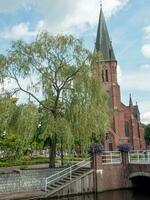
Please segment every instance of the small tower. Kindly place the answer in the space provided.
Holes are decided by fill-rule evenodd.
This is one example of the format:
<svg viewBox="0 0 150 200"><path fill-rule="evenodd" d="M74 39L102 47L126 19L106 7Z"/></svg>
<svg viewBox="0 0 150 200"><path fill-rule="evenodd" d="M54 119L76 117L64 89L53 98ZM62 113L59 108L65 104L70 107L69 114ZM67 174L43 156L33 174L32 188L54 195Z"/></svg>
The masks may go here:
<svg viewBox="0 0 150 200"><path fill-rule="evenodd" d="M119 138L120 133L123 133L123 127L120 127L119 120L121 107L120 88L117 81L117 61L114 52L112 44L112 42L109 35L105 19L102 8L102 5L100 8L100 12L98 26L96 40L95 47L95 51L100 54L100 58L98 63L97 64L97 70L101 79L103 83L104 88L108 94L109 99L108 100L108 104L113 112L114 112L114 116L112 122L112 124L108 132L113 138L113 142L109 141L109 148L106 147L106 149L110 149L109 150L118 148L117 147L117 142L115 142L115 138ZM112 144L112 149L111 147Z"/></svg>
<svg viewBox="0 0 150 200"><path fill-rule="evenodd" d="M95 51L100 53L101 55L100 59L99 60L99 64L101 64L101 73L100 73L102 80L105 84L107 88L111 86L109 86L111 83L117 83L117 63L112 45L112 41L110 39L106 23L102 8L102 5L100 8L100 12L98 26L96 39L95 46ZM108 90L110 89L105 89ZM102 66L103 64L103 68Z"/></svg>
<svg viewBox="0 0 150 200"><path fill-rule="evenodd" d="M129 99L129 106L132 107L133 107L133 105L131 93L130 92Z"/></svg>
<svg viewBox="0 0 150 200"><path fill-rule="evenodd" d="M121 106L120 105L121 101L120 96L120 88L118 84L117 77L117 61L114 52L112 44L112 42L109 35L105 19L102 8L102 5L100 8L100 12L98 26L96 40L95 47L95 51L101 54L98 65L97 65L100 77L101 78L104 85L105 90L107 91L110 96L110 103L109 103L113 109L116 109Z"/></svg>

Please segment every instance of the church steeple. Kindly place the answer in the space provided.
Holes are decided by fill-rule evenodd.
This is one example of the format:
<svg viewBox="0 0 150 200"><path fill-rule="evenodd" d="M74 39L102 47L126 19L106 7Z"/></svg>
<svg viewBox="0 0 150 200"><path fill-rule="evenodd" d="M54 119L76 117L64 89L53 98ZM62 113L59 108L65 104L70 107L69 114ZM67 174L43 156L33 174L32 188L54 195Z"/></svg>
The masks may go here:
<svg viewBox="0 0 150 200"><path fill-rule="evenodd" d="M96 41L95 46L95 50L101 52L102 54L102 58L103 56L102 60L105 61L116 61L116 60L113 49L111 40L110 39L108 31L106 24L105 18L103 12L102 7L101 5L100 12L98 27Z"/></svg>
<svg viewBox="0 0 150 200"><path fill-rule="evenodd" d="M131 94L130 93L129 102L129 106L132 107L133 105Z"/></svg>

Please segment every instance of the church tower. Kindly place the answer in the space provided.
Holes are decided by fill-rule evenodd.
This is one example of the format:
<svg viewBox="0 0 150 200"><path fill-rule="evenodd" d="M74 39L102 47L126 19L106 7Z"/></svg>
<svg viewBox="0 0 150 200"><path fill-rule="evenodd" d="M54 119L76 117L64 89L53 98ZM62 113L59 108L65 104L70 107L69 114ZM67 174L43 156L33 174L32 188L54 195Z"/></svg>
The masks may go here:
<svg viewBox="0 0 150 200"><path fill-rule="evenodd" d="M109 105L114 113L114 116L112 120L112 125L110 129L108 131L107 142L108 143L104 145L108 147L105 148L111 150L116 147L114 140L115 140L117 144L122 132L124 132L124 126L121 127L119 124L119 117L118 113L121 109L120 88L117 81L117 62L109 35L105 19L102 8L102 6L101 6L98 26L96 40L95 47L95 51L100 53L101 54L101 58L98 65L100 73L101 78L104 85L104 87L108 94L109 98Z"/></svg>
<svg viewBox="0 0 150 200"><path fill-rule="evenodd" d="M120 87L117 80L117 61L114 52L111 40L110 39L103 11L101 6L98 26L95 47L95 51L101 54L98 64L97 62L96 70L103 83L104 88L108 94L108 104L112 111L111 124L107 131L106 137L104 143L105 150L116 150L118 145L122 143L131 143L134 149L141 149L145 147L144 134L143 128L140 119L140 115L139 111L138 106L134 106L132 101L131 94L128 107L121 102Z"/></svg>

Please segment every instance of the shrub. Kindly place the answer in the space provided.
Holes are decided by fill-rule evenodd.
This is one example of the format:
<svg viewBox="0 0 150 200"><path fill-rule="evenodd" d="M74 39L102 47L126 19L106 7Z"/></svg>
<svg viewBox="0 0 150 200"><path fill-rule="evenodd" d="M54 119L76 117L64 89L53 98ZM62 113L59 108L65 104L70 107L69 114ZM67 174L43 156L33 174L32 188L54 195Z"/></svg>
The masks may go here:
<svg viewBox="0 0 150 200"><path fill-rule="evenodd" d="M118 150L121 152L130 152L132 148L132 145L128 143L129 144L122 144L118 145Z"/></svg>
<svg viewBox="0 0 150 200"><path fill-rule="evenodd" d="M102 145L94 143L90 145L89 149L88 153L89 151L89 154L100 153L102 153L104 149Z"/></svg>

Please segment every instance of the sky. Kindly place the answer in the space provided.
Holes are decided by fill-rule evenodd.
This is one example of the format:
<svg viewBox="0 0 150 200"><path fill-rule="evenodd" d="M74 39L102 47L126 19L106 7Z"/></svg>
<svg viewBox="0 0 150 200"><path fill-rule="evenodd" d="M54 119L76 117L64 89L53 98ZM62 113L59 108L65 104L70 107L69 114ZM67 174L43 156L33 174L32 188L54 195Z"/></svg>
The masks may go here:
<svg viewBox="0 0 150 200"><path fill-rule="evenodd" d="M106 19L109 32L112 42L114 50L118 63L118 78L121 90L122 101L127 105L129 100L129 94L131 93L134 104L138 101L139 108L141 112L141 119L143 123L150 123L150 19L150 0L102 0L103 7L103 11ZM40 31L44 30L48 31L52 34L71 34L84 40L84 45L91 50L93 50L95 42L100 8L100 0L21 0L0 0L0 53L5 54L11 45L11 41L21 39L29 42L33 40Z"/></svg>

